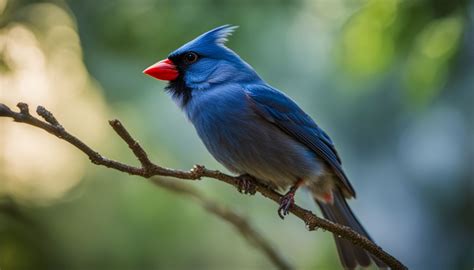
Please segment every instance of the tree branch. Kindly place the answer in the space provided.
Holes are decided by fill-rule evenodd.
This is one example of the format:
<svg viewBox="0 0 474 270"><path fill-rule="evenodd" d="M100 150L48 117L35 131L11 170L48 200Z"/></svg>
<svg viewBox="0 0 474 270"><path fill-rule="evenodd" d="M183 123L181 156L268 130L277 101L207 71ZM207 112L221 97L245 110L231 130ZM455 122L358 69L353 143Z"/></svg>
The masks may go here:
<svg viewBox="0 0 474 270"><path fill-rule="evenodd" d="M166 176L186 180L198 180L203 177L213 178L239 188L240 179L223 173L216 170L210 170L201 165L195 165L190 171L176 170L160 166L151 162L148 157L145 151L138 142L134 140L119 120L111 120L109 123L115 131L128 145L141 164L140 168L109 159L101 155L77 138L66 131L48 110L41 106L38 106L36 111L45 121L39 119L30 115L27 104L23 103L17 104L21 112L14 112L5 105L0 103L0 116L12 118L14 121L23 123L38 127L73 145L87 155L92 163L125 172L132 175L136 175L148 178L155 176ZM320 228L331 232L339 237L349 240L354 244L363 248L379 259L384 262L392 269L408 269L400 261L386 252L380 247L365 237L359 234L350 228L318 217L310 211L302 208L295 204L290 208L290 212L302 220L310 231ZM255 181L256 192L257 192L279 204L280 199L282 195L276 192L262 183Z"/></svg>
<svg viewBox="0 0 474 270"><path fill-rule="evenodd" d="M280 253L274 248L271 245L260 233L256 231L248 221L233 210L207 198L195 189L176 181L171 181L157 177L153 177L149 180L156 185L163 188L179 194L185 195L192 198L198 202L205 210L226 221L233 225L238 232L252 245L259 249L278 269L294 269Z"/></svg>

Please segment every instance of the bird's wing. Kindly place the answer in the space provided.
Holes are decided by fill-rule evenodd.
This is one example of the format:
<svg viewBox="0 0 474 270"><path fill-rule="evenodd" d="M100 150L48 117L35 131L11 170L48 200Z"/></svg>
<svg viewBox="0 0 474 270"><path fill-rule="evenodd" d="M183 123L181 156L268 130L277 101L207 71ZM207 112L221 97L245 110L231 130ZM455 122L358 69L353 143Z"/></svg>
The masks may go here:
<svg viewBox="0 0 474 270"><path fill-rule="evenodd" d="M350 196L355 197L355 192L347 177L341 167L341 161L332 141L329 137L297 104L284 94L270 87L261 85L248 87L246 92L249 102L256 113L279 128L286 133L313 151L329 165L340 180L343 190L347 192Z"/></svg>

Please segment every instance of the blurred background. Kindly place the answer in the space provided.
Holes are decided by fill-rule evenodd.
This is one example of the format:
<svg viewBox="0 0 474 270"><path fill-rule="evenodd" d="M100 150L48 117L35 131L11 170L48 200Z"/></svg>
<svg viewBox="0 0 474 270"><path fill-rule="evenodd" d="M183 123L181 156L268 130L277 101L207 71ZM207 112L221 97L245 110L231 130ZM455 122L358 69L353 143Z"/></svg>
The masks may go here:
<svg viewBox="0 0 474 270"><path fill-rule="evenodd" d="M474 258L474 2L466 0L379 0L221 1L209 0L187 1L120 0L116 1L48 1L0 0L0 102L12 107L20 101L49 108L68 130L108 157L133 164L137 162L126 146L109 128L107 119L119 118L150 154L153 160L168 167L187 169L196 163L219 169L223 169L206 151L191 125L163 90L165 84L142 74L142 70L192 38L214 27L228 23L241 26L227 42L272 85L288 93L327 131L336 143L346 171L358 193L358 199L349 203L377 243L412 269L473 269ZM41 130L0 118L0 269L273 269L271 263L227 224L206 212L193 201L155 187L145 180L91 164L78 150ZM260 196L248 197L241 195L228 185L210 180L187 184L200 190L208 197L234 209L246 217L299 269L338 269L339 263L331 235L327 232L307 232L301 221L291 216L281 221L276 214L276 205ZM297 202L310 209L316 208L304 192L297 195Z"/></svg>

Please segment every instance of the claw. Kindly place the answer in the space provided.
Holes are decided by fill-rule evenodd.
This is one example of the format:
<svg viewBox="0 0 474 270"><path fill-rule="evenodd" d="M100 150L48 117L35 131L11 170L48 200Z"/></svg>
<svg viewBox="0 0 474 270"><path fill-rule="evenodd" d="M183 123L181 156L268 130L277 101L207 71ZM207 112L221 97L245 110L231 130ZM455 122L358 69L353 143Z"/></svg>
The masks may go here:
<svg viewBox="0 0 474 270"><path fill-rule="evenodd" d="M284 215L285 216L289 214L289 210L294 203L295 203L294 198L294 192L290 191L283 196L280 201L280 205L277 212L278 212L279 217L282 219L284 219Z"/></svg>
<svg viewBox="0 0 474 270"><path fill-rule="evenodd" d="M284 219L284 216L288 215L289 213L290 208L295 204L294 197L297 190L300 186L304 184L304 180L302 179L298 179L295 183L290 189L280 200L280 205L278 209L278 214L281 219Z"/></svg>
<svg viewBox="0 0 474 270"><path fill-rule="evenodd" d="M247 174L244 174L239 176L239 180L238 187L239 192L246 194L254 195L256 192L256 186L254 182L254 178L251 176Z"/></svg>

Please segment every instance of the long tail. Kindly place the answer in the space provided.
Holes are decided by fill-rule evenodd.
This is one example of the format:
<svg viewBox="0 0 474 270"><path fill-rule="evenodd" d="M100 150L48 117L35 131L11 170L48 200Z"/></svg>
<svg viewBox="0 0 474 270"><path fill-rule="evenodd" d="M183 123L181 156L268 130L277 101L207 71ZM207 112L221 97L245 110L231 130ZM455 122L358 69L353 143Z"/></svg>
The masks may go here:
<svg viewBox="0 0 474 270"><path fill-rule="evenodd" d="M349 227L371 240L369 235L353 213L339 190L333 192L334 202L332 205L321 202L315 198L315 200L321 209L324 217L329 220ZM375 261L376 265L380 268L387 268L387 265L363 249L352 244L350 241L334 236L341 263L345 269L354 269L359 265L365 267L369 266L371 262L371 259Z"/></svg>

